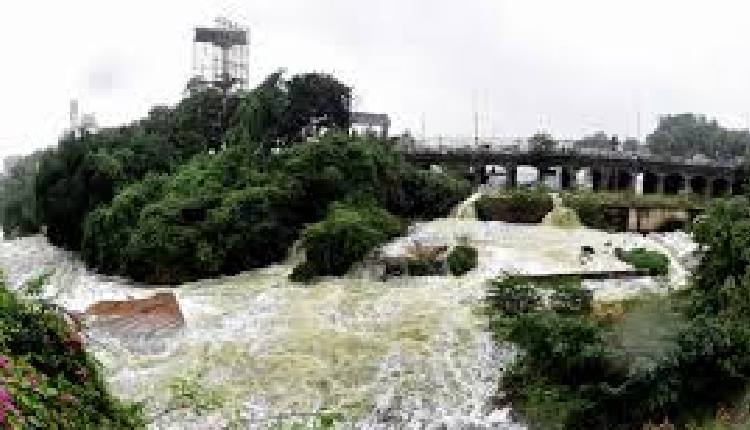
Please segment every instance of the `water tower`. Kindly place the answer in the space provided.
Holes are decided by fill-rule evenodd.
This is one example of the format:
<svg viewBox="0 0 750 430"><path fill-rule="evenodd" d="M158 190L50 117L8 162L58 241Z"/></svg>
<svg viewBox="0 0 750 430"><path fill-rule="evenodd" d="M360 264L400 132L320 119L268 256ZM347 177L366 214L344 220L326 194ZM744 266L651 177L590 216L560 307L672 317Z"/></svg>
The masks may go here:
<svg viewBox="0 0 750 430"><path fill-rule="evenodd" d="M194 32L193 49L193 77L188 85L190 90L212 87L219 89L226 93L248 88L249 74L248 68L249 46L249 34L248 29L224 18L216 18L214 27L196 27Z"/></svg>

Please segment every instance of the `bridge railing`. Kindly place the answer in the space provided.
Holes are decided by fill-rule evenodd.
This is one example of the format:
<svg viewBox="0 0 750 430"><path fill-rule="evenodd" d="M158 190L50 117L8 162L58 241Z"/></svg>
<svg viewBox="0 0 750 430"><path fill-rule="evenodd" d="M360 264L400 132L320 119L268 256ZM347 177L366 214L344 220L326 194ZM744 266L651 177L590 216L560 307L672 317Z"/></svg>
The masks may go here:
<svg viewBox="0 0 750 430"><path fill-rule="evenodd" d="M706 158L694 158L664 155L657 155L634 151L618 151L589 148L571 148L567 147L548 150L522 149L517 146L495 146L483 145L478 147L473 145L453 146L414 146L402 148L403 153L417 155L469 156L474 155L493 154L524 155L541 154L551 157L573 157L577 156L615 160L626 160L643 162L713 167L736 168L742 165L745 161L741 156L731 160L718 160Z"/></svg>

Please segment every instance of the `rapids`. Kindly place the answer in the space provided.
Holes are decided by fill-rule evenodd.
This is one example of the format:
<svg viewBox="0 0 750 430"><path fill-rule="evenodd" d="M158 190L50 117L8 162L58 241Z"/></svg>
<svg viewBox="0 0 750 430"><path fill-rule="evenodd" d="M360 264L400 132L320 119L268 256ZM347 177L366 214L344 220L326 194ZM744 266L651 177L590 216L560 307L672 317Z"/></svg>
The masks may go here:
<svg viewBox="0 0 750 430"><path fill-rule="evenodd" d="M191 283L170 289L152 287L91 273L74 255L51 246L42 236L0 241L0 264L13 288L41 272L55 270L43 294L70 310L82 310L98 300L148 297L156 291L174 291L185 317L184 329L145 331L138 327L87 328L87 347L101 360L108 381L117 396L144 402L154 429L266 428L276 424L309 423L312 415L329 409L347 418L347 428L486 428L519 429L524 427L511 421L509 410L493 410L491 403L503 368L512 362L515 352L511 345L496 345L487 329L486 317L481 313L487 280L506 272L530 273L575 272L625 267L611 253L615 246L642 246L667 252L673 263L671 286L685 282L684 251L692 244L686 234L643 236L631 234L612 234L580 228L560 229L543 225L517 225L471 220L469 208L458 209L457 218L415 224L406 236L386 245L391 252L416 241L425 244L451 244L468 241L479 249L479 267L463 277L442 276L394 278L382 283L364 272L341 278L327 278L310 287L288 282L292 261L234 276ZM588 282L599 300L619 299L647 290L665 289L663 284L650 279ZM592 260L582 264L579 253L582 245L592 246L597 250Z"/></svg>

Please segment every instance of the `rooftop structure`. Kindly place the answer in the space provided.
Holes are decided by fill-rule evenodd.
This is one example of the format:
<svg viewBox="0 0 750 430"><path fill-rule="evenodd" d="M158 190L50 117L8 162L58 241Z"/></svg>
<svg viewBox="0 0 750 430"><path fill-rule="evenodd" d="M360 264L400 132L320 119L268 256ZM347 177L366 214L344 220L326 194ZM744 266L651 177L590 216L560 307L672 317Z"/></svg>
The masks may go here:
<svg viewBox="0 0 750 430"><path fill-rule="evenodd" d="M353 130L367 135L374 134L374 129L377 128L382 139L387 139L390 125L390 119L388 115L384 114L361 112L352 112L350 116L351 127Z"/></svg>

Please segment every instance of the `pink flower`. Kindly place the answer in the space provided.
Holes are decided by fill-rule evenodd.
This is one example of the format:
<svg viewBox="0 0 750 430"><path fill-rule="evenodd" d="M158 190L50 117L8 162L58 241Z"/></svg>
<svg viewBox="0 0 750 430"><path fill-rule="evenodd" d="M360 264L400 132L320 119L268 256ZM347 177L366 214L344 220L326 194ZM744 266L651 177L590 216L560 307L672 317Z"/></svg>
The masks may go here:
<svg viewBox="0 0 750 430"><path fill-rule="evenodd" d="M4 423L7 412L13 412L18 416L18 411L13 403L10 395L7 391L5 387L0 385L0 423Z"/></svg>
<svg viewBox="0 0 750 430"><path fill-rule="evenodd" d="M10 361L8 357L4 355L0 355L0 369L9 370L11 365L10 366Z"/></svg>
<svg viewBox="0 0 750 430"><path fill-rule="evenodd" d="M9 394L4 386L0 386L0 405L9 404L7 403L12 403L12 400Z"/></svg>

